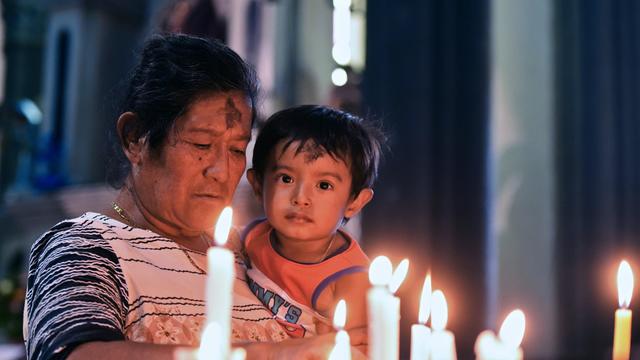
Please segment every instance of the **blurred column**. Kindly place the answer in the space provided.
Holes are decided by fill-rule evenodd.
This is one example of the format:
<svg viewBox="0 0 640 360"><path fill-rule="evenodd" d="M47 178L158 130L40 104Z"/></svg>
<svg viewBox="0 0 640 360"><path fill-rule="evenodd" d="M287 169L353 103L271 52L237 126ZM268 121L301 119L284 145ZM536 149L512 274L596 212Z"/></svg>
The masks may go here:
<svg viewBox="0 0 640 360"><path fill-rule="evenodd" d="M616 270L621 259L629 260L637 278L640 274L640 163L638 159L640 139L640 66L640 3L634 0L607 2L595 0L569 0L554 2L555 52L555 85L557 113L555 119L557 159L557 282L559 349L561 355L584 358L610 358L613 339L614 311L618 305L616 286ZM632 333L632 356L637 357L640 343L640 321L634 321ZM637 309L638 303L632 299L631 306Z"/></svg>
<svg viewBox="0 0 640 360"><path fill-rule="evenodd" d="M489 312L487 327L497 330L505 317L513 308L521 308L527 316L527 328L523 345L526 357L541 358L556 358L555 250L555 179L553 51L553 10L551 1L493 0L491 15L492 62L491 67L491 110L492 208L491 235L489 239L488 277L489 281Z"/></svg>
<svg viewBox="0 0 640 360"><path fill-rule="evenodd" d="M105 145L108 131L115 121L115 109L119 94L118 81L125 78L135 59L134 52L145 23L144 16L145 2L138 2L50 0L47 4L50 10L45 60L44 91L44 135L47 148L44 152L46 156L40 176L40 185L44 188L54 188L68 182L75 183L97 182L104 180Z"/></svg>
<svg viewBox="0 0 640 360"><path fill-rule="evenodd" d="M460 359L473 358L473 342L486 323L486 247L488 211L487 188L489 70L489 1L442 1L414 0L410 1L369 1L367 5L367 54L364 81L365 102L369 109L363 112L382 118L390 137L391 151L383 165L372 203L363 211L363 243L369 255L388 254L397 262L405 256L412 260L410 276L400 290L402 301L402 357L408 359L409 325L417 321L419 293L426 271L431 268L434 288L443 289L449 304L449 328L454 330Z"/></svg>

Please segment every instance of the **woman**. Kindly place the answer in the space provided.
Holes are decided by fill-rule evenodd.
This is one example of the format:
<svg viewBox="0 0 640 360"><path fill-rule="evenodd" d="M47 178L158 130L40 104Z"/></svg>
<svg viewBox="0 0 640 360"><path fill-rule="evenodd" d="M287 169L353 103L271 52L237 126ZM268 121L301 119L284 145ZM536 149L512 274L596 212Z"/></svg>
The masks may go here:
<svg viewBox="0 0 640 360"><path fill-rule="evenodd" d="M120 172L109 181L120 190L114 202L99 213L87 213L78 218L61 222L35 242L31 250L26 311L25 336L29 359L173 358L179 346L197 346L204 319L204 283L206 276L206 249L210 246L214 222L225 205L229 204L245 166L245 151L256 112L257 81L253 72L233 51L219 43L183 35L154 36L145 46L140 62L132 75L121 115L117 121ZM323 358L332 344L332 335L291 341L249 290L244 279L243 263L237 255L232 328L234 342L245 347L249 358ZM364 339L361 332L353 337L357 344Z"/></svg>

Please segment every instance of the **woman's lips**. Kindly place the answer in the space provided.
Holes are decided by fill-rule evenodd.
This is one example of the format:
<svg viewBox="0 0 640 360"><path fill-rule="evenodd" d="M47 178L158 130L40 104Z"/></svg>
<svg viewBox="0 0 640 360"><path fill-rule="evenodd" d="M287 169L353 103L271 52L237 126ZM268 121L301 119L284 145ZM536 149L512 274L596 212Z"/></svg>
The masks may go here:
<svg viewBox="0 0 640 360"><path fill-rule="evenodd" d="M216 200L220 200L224 198L219 194L196 194L196 198L198 198L204 200L212 200L210 201Z"/></svg>

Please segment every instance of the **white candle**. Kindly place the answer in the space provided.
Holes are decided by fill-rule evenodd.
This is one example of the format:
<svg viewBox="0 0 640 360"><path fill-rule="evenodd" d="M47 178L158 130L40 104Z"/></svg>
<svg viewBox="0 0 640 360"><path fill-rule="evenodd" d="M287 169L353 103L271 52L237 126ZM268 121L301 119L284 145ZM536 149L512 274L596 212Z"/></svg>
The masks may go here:
<svg viewBox="0 0 640 360"><path fill-rule="evenodd" d="M630 356L631 328L632 313L629 307L633 291L633 274L630 266L627 261L622 261L619 267L617 278L619 304L620 308L616 310L615 314L614 337L613 351L612 356L614 360L627 360Z"/></svg>
<svg viewBox="0 0 640 360"><path fill-rule="evenodd" d="M425 279L423 286L420 302L418 321L418 324L412 325L411 332L411 360L429 360L430 353L431 330L426 325L430 312L432 286L431 285L431 277L429 273Z"/></svg>
<svg viewBox="0 0 640 360"><path fill-rule="evenodd" d="M431 315L433 332L431 338L431 360L456 360L456 353L454 336L451 332L446 330L446 326L448 317L448 312L446 299L442 291L437 290L432 293L432 311Z"/></svg>
<svg viewBox="0 0 640 360"><path fill-rule="evenodd" d="M206 325L201 337L200 346L197 353L197 360L202 360L223 359L216 356L223 351L222 335L222 331L221 327L217 322L213 322Z"/></svg>
<svg viewBox="0 0 640 360"><path fill-rule="evenodd" d="M524 334L525 328L525 315L521 310L517 309L509 314L503 322L499 332L499 338L492 331L488 330L483 331L477 338L475 346L476 359L481 360L521 360L523 357L523 353L520 347Z"/></svg>
<svg viewBox="0 0 640 360"><path fill-rule="evenodd" d="M226 359L229 353L230 345L230 335L233 283L235 275L234 266L234 253L224 247L226 243L231 225L232 215L232 208L226 207L222 212L216 225L215 234L215 240L216 246L209 249L207 253L208 263L208 273L206 285L206 308L207 324L216 323L220 326L220 336L221 340L220 351L220 359Z"/></svg>
<svg viewBox="0 0 640 360"><path fill-rule="evenodd" d="M372 285L371 289L367 292L368 308L369 354L371 360L397 360L399 353L399 299L395 297L389 292L388 285L392 275L392 265L388 258L384 256L379 256L372 261L369 271L369 278Z"/></svg>
<svg viewBox="0 0 640 360"><path fill-rule="evenodd" d="M340 300L337 305L334 314L333 325L335 330L337 331L335 341L335 345L329 357L329 360L351 360L351 356L350 339L348 333L343 329L346 322L346 304L344 300Z"/></svg>

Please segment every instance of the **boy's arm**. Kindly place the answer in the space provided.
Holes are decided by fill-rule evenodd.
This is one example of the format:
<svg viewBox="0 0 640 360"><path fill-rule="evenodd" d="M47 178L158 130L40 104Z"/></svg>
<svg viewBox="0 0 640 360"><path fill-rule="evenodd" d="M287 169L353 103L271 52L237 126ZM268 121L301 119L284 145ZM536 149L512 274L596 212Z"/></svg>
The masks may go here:
<svg viewBox="0 0 640 360"><path fill-rule="evenodd" d="M347 319L345 329L351 329L367 326L367 311L366 294L370 286L368 279L368 274L364 271L343 276L335 282L334 303L331 309L331 314L330 318L333 319L333 314L336 306L340 299L345 299L347 306Z"/></svg>

